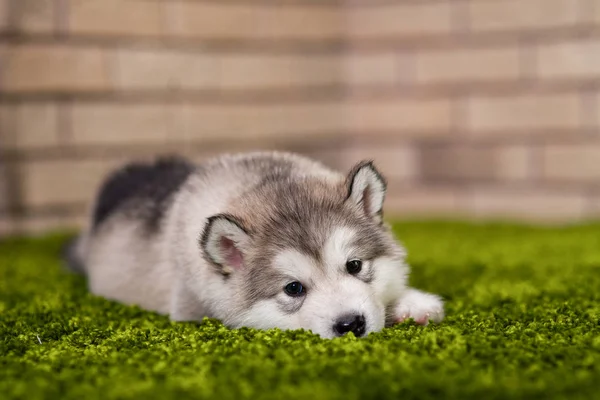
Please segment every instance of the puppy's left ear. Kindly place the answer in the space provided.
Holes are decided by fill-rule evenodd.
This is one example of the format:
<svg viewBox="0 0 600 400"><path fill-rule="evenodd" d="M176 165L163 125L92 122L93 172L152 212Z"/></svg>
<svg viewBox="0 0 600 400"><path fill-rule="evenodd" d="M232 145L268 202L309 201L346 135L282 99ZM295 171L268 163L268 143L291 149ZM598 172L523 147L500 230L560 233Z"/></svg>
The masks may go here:
<svg viewBox="0 0 600 400"><path fill-rule="evenodd" d="M383 219L383 207L387 186L387 182L381 173L377 170L372 161L368 160L361 162L352 168L347 178L347 200L360 206L367 216L373 218L376 222L381 223Z"/></svg>

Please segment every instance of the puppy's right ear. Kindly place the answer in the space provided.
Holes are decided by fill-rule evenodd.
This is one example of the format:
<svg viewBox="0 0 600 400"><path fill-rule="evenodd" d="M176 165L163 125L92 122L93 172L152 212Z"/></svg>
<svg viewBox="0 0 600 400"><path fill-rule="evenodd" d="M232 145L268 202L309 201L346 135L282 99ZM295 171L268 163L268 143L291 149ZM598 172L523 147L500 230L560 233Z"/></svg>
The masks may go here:
<svg viewBox="0 0 600 400"><path fill-rule="evenodd" d="M231 215L227 214L218 214L209 218L202 235L201 240L201 246L203 251L208 259L219 268L220 272L227 275L236 270L243 268L245 263L245 254L248 248L250 237L247 230L240 221Z"/></svg>

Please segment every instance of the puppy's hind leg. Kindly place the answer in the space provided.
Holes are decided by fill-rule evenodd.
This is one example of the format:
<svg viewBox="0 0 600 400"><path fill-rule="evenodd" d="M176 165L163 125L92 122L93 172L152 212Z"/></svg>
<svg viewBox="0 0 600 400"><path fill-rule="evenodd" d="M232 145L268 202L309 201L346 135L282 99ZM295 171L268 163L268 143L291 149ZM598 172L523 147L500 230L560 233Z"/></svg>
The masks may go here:
<svg viewBox="0 0 600 400"><path fill-rule="evenodd" d="M87 239L87 233L83 233L75 237L71 238L63 245L61 254L63 263L67 270L77 274L86 275L86 270L84 261L85 255L85 243Z"/></svg>
<svg viewBox="0 0 600 400"><path fill-rule="evenodd" d="M188 287L182 278L177 278L174 284L174 288L171 294L170 313L170 319L174 321L184 322L187 321L195 321L200 322L205 316L204 308L200 303L197 297Z"/></svg>

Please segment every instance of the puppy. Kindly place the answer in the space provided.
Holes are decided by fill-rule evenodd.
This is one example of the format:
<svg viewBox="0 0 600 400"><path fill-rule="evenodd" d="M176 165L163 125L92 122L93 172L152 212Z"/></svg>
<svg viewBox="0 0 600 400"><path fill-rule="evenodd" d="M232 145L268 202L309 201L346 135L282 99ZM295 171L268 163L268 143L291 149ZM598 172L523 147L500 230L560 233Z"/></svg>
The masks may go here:
<svg viewBox="0 0 600 400"><path fill-rule="evenodd" d="M67 248L67 262L70 267L86 275L91 293L164 314L177 321L198 321L206 317L218 319L230 328L249 327L260 329L306 329L326 339L351 333L358 337L380 330L385 326L411 318L418 323L439 322L445 317L441 298L406 286L409 269L405 262L405 251L382 218L386 181L371 161L362 161L346 173L336 172L320 163L296 154L279 152L253 152L223 155L196 166L182 158L161 158L152 163L132 163L113 172L102 185L93 205L89 225Z"/></svg>

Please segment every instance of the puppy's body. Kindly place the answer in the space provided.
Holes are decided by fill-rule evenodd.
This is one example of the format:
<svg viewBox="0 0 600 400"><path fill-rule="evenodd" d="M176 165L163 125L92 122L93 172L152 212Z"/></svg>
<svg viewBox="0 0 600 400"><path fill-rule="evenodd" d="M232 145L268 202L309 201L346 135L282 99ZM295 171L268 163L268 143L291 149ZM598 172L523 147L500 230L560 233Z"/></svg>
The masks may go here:
<svg viewBox="0 0 600 400"><path fill-rule="evenodd" d="M386 183L371 163L361 163L345 175L298 155L272 152L221 156L198 166L179 159L161 160L154 164L127 166L113 174L101 188L88 229L74 243L70 256L71 264L87 274L91 292L105 297L169 315L173 320L200 320L206 316L216 318L233 327L308 329L325 337L338 336L350 331L359 336L382 328L385 324L411 317L421 323L443 319L442 303L439 297L407 288L408 267L404 263L405 253L382 220L381 213Z"/></svg>

